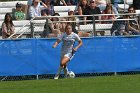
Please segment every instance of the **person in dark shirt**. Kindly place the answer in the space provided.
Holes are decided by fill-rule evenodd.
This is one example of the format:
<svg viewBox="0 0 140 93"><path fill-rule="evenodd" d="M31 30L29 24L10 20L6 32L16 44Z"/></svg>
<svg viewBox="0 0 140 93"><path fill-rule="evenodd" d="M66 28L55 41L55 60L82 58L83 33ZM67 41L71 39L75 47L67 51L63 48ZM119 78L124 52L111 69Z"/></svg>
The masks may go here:
<svg viewBox="0 0 140 93"><path fill-rule="evenodd" d="M96 7L96 5L95 0L91 0L90 3L89 7L87 7L88 12L87 10L85 14L86 15L90 15L97 14L101 14L100 8L98 7ZM88 16L84 19L87 20L93 20L93 16ZM98 16L95 16L95 20L97 20L102 19ZM86 22L90 24L91 23L93 23L93 21L89 21L91 22Z"/></svg>
<svg viewBox="0 0 140 93"><path fill-rule="evenodd" d="M133 5L135 10L136 10L140 9L140 0L133 0Z"/></svg>
<svg viewBox="0 0 140 93"><path fill-rule="evenodd" d="M88 6L89 8L88 1L86 0L82 0L79 2L78 9L78 14L81 15L85 15L86 11L88 11L87 8Z"/></svg>
<svg viewBox="0 0 140 93"><path fill-rule="evenodd" d="M111 29L111 35L119 36L122 35L140 35L140 31L134 28L132 25L133 24L137 21L133 20L126 20L126 19L130 19L130 16L128 15L123 15L123 17L119 17L118 19L123 19L125 20L118 20L114 21Z"/></svg>
<svg viewBox="0 0 140 93"><path fill-rule="evenodd" d="M86 11L88 11L89 3L88 5L88 0L81 0L79 1L78 10L78 15L86 15ZM80 20L86 20L84 18L86 17L79 17ZM80 22L80 24L85 24L85 22Z"/></svg>

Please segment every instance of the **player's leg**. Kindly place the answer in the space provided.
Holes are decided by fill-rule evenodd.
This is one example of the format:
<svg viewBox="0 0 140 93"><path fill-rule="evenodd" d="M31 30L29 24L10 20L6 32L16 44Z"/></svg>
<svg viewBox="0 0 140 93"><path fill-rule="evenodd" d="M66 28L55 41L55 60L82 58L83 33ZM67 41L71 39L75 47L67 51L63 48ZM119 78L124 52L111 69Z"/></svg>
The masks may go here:
<svg viewBox="0 0 140 93"><path fill-rule="evenodd" d="M66 64L63 69L65 76L66 79L68 75L68 69Z"/></svg>
<svg viewBox="0 0 140 93"><path fill-rule="evenodd" d="M61 61L60 62L60 67L59 67L57 72L54 78L54 79L58 79L63 68L62 64L61 66ZM63 59L63 54L61 57L61 60Z"/></svg>
<svg viewBox="0 0 140 93"><path fill-rule="evenodd" d="M65 77L67 77L68 73L67 63L69 62L70 58L66 56L65 55L61 61L61 65L63 68L63 72L64 70Z"/></svg>
<svg viewBox="0 0 140 93"><path fill-rule="evenodd" d="M63 68L63 67L60 66L58 69L58 70L54 78L54 79L58 79Z"/></svg>

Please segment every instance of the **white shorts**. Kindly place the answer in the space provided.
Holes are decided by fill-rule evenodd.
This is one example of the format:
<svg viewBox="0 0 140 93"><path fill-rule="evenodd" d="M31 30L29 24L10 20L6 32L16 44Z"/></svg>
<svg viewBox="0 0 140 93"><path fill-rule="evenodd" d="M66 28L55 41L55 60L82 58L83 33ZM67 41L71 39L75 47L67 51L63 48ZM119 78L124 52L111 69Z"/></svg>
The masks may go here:
<svg viewBox="0 0 140 93"><path fill-rule="evenodd" d="M63 54L62 53L61 58L64 56L70 59L72 57L72 53L65 53L67 54Z"/></svg>

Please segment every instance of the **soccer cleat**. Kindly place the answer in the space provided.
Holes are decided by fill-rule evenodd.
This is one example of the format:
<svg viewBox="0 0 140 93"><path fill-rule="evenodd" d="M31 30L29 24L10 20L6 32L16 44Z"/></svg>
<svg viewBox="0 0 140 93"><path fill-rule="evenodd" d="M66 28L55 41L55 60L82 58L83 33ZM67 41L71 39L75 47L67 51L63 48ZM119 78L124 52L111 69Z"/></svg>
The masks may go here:
<svg viewBox="0 0 140 93"><path fill-rule="evenodd" d="M54 78L54 79L58 79L61 72L63 68L61 67L59 67L58 71Z"/></svg>
<svg viewBox="0 0 140 93"><path fill-rule="evenodd" d="M59 74L55 75L54 79L58 79L59 78Z"/></svg>

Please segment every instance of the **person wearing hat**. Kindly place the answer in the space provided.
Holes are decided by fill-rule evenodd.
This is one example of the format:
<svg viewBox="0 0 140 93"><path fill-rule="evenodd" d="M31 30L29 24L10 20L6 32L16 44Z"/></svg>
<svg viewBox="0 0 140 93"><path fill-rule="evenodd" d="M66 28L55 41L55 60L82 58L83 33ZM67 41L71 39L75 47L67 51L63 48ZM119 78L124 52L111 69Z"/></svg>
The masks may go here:
<svg viewBox="0 0 140 93"><path fill-rule="evenodd" d="M21 3L17 3L16 6L16 10L14 14L14 19L17 20L25 20L26 19L26 15L25 14L22 10L22 4Z"/></svg>
<svg viewBox="0 0 140 93"><path fill-rule="evenodd" d="M72 31L77 34L79 35L77 36L84 37L89 37L90 35L90 33L85 32L76 30L76 24L77 26L76 19L76 17L74 17L74 10L70 9L68 11L68 16L71 16L67 18L67 21L74 21L76 22L69 22L69 25L70 23L72 27Z"/></svg>

